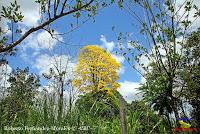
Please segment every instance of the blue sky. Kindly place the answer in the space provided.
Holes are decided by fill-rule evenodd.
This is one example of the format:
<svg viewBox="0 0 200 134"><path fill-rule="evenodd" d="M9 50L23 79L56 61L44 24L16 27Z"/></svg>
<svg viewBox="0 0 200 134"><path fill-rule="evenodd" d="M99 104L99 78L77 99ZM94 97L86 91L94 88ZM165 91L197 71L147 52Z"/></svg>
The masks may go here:
<svg viewBox="0 0 200 134"><path fill-rule="evenodd" d="M139 92L137 89L144 80L137 72L133 70L123 57L114 53L117 49L117 36L119 32L132 34L131 39L137 41L146 46L147 41L140 32L139 24L125 10L121 10L116 4L110 6L99 11L94 20L96 21L90 20L86 23L74 31L67 34L61 36L60 34L68 32L71 29L70 24L72 23L76 24L77 20L71 16L69 16L59 19L50 26L55 29L55 34L59 34L55 37L59 40L52 39L49 33L43 30L40 30L32 34L22 42L17 51L16 56L8 57L9 65L12 69L29 67L31 73L36 73L40 75L48 72L50 67L53 68L56 63L61 60L63 68L67 63L68 65L69 78L71 70L75 67L76 63L78 50L85 45L98 45L102 47L112 54L113 57L122 64L122 68L119 72L119 82L122 87L118 90L125 98L128 102L139 97L135 94ZM23 21L18 26L22 29L22 33L26 31L30 28L39 24L40 17L38 5L34 1L30 0L18 0L18 2L21 6L21 11L24 16ZM8 29L8 25L7 21L2 19L0 24L3 29ZM145 16L143 15L143 11L139 10L134 6L134 11L145 19ZM0 1L0 5L8 5L12 0L4 0ZM44 87L47 83L41 76L41 82ZM200 21L199 19L193 26L199 27ZM177 0L177 6L183 2L183 0ZM142 59L144 64L148 64L148 60ZM195 0L194 3L200 7L198 0ZM113 26L115 27L115 32L111 31ZM182 8L179 14L183 13ZM127 45L127 42L124 42L124 45ZM192 15L188 17L192 19Z"/></svg>
<svg viewBox="0 0 200 134"><path fill-rule="evenodd" d="M59 52L60 45L63 45L61 49L67 49L69 50L71 55L76 56L77 56L77 50L85 45L90 44L99 45L103 45L101 39L102 34L106 39L107 42L114 42L115 47L114 45L113 53L116 49L117 45L117 34L120 32L136 33L138 35L139 31L138 27L134 27L131 23L135 23L128 14L124 11L120 9L115 5L112 5L100 11L96 17L95 16L95 21L94 23L92 19L85 24L84 24L79 28L72 32L66 35L62 36L64 42L68 43L70 45L67 45L57 42L55 48L56 52L60 53ZM36 70L30 66L30 62L24 61L24 60L21 55L20 51L20 46L18 51L19 51L15 57L10 57L9 60L10 65L14 68L18 67L22 68L28 66L29 66L31 71L36 72L38 71ZM124 60L123 65L125 68L125 73L120 75L120 81L128 80L129 81L139 81L140 79L137 73L125 62ZM76 19L71 17L68 20L69 16L64 18L60 19L53 24L53 26L57 32L62 33L64 33L70 29L69 27L69 23L65 23L71 21L72 22L76 21ZM30 61L34 61L36 57L32 57L29 55L32 55L35 51L34 49L28 48L27 50L26 48L27 57ZM27 38L22 44L22 46L28 46L27 42ZM49 52L41 50L39 53L44 54ZM112 26L115 26L116 32L112 31ZM40 31L36 33L43 32L41 31Z"/></svg>
<svg viewBox="0 0 200 134"><path fill-rule="evenodd" d="M119 90L122 95L129 101L136 97L135 93L138 92L136 88L139 87L139 83L141 82L141 78L139 74L131 68L123 57L114 53L117 49L117 36L119 32L126 33L130 33L133 35L133 39L136 39L142 41L143 39L141 35L139 34L140 30L137 26L137 22L132 19L130 15L126 12L120 9L115 4L113 5L101 10L95 17L95 22L92 20L90 20L79 28L72 32L66 35L62 36L57 36L64 44L50 38L49 34L43 30L41 30L33 34L25 40L22 43L18 48L16 56L8 58L10 67L14 69L18 67L21 68L29 67L30 72L40 74L40 75L46 71L48 71L44 69L49 69L48 64L52 58L52 56L63 56L70 57L70 61L72 64L76 61L78 50L85 45L91 44L92 45L99 45L104 48L111 52L118 59L119 59L122 65L122 69L119 74L120 76L119 80L121 87ZM37 21L38 17L37 12L37 7L30 3L24 0L21 0L22 10L25 14L24 22L20 26L22 29L22 31L26 31L31 25L37 25ZM70 17L63 17L51 25L57 33L64 33L70 29L70 23L78 21L74 18ZM41 82L44 86L47 83L41 78ZM113 26L115 26L115 32L111 31ZM44 46L49 44L50 41L51 46ZM29 10L27 6L30 8Z"/></svg>

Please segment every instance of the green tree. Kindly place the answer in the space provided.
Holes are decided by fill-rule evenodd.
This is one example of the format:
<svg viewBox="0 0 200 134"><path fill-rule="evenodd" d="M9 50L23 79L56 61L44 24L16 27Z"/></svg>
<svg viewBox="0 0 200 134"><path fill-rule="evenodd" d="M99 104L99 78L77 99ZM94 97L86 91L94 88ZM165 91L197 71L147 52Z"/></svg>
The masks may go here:
<svg viewBox="0 0 200 134"><path fill-rule="evenodd" d="M14 122L19 122L16 124L20 123L25 124L30 108L33 106L36 93L37 93L37 90L40 85L39 83L39 79L36 75L32 74L29 74L28 68L24 69L25 70L17 69L12 73L8 81L9 81L10 85L8 88L7 95L1 102L2 107L3 106L2 115L1 113L2 118L0 119L4 119L4 126Z"/></svg>
<svg viewBox="0 0 200 134"><path fill-rule="evenodd" d="M113 94L115 95L111 96L104 91L93 91L88 93L87 93L83 95L79 96L79 98L76 103L77 108L79 109L81 113L84 113L89 115L93 118L98 118L100 117L106 119L111 119L111 120L119 117L119 98L121 95L116 91L112 91L114 92Z"/></svg>
<svg viewBox="0 0 200 134"><path fill-rule="evenodd" d="M147 79L145 80L149 82L147 83L149 84L145 83L139 88L144 94L145 99L152 107L155 111L159 111L157 112L159 113L157 114L166 116L167 119L170 126L172 127L172 126L169 115L170 114L173 112L173 108L171 104L173 103L171 98L170 98L168 93L167 90L167 81L166 76L160 74L160 72L154 68L151 73L148 73L145 78ZM175 101L178 102L178 100Z"/></svg>
<svg viewBox="0 0 200 134"><path fill-rule="evenodd" d="M161 134L166 134L170 133L169 129L170 131L168 124L167 126L167 121L160 116L157 116L157 115L149 105L143 100L137 101L138 100L134 101L130 104L127 105L127 116L128 132L131 133L142 134L153 133L153 134L157 133Z"/></svg>
<svg viewBox="0 0 200 134"><path fill-rule="evenodd" d="M200 120L199 116L200 112L200 84L199 86L200 80L200 29L198 29L198 30L194 32L189 36L187 41L185 45L184 44L185 54L184 54L182 66L183 68L180 72L180 76L182 79L184 83L184 87L182 91L183 92L182 96L187 99L192 106L193 107L192 118L194 119L196 127L200 128Z"/></svg>
<svg viewBox="0 0 200 134"><path fill-rule="evenodd" d="M171 108L175 116L177 123L178 121L178 112L180 107L179 103L179 99L175 92L177 88L176 86L177 84L178 71L181 67L182 49L185 42L189 33L189 30L193 25L195 21L200 15L200 10L193 2L185 0L180 4L176 1L165 0L155 1L141 0L137 0L133 5L133 2L124 4L124 8L137 22L136 24L140 26L140 31L144 38L144 40L139 42L140 41L131 40L129 34L124 36L120 32L119 39L121 53L127 60L133 68L139 72L142 76L146 78L144 94L144 98L148 98L148 102L149 102L155 105L160 107L159 110L162 111L166 108L168 114L170 114ZM143 11L144 15L140 12L136 11L137 10ZM128 46L121 46L124 44L128 44ZM123 38L127 43L123 43ZM165 96L166 100L163 99ZM158 93L162 96L156 94ZM158 103L157 105L154 103Z"/></svg>

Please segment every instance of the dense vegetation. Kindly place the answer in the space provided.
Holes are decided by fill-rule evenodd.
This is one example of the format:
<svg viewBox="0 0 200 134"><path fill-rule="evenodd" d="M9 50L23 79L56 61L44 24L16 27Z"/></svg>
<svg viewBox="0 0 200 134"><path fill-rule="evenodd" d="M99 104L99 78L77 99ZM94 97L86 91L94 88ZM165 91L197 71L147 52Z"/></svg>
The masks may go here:
<svg viewBox="0 0 200 134"><path fill-rule="evenodd" d="M1 17L8 20L11 26L11 30L12 34L7 34L1 27L0 32L0 66L3 70L0 77L0 134L37 134L41 133L60 134L120 134L168 134L173 133L175 127L180 128L184 126L194 128L199 134L200 124L200 36L200 29L193 27L193 23L197 20L200 15L200 10L193 2L185 0L180 6L176 6L176 1L164 0L156 0L151 2L147 0L124 1L122 0L117 1L113 0L109 1L105 0L101 1L95 0L86 1L82 0L77 0L73 2L69 2L66 0L37 0L42 15L40 24L24 32L20 28L16 28L19 23L23 21L23 16L20 10L20 6L16 1L7 6L2 6ZM94 19L94 17L101 9L109 6L117 2L119 8L128 12L136 21L140 28L140 35L144 37L145 41L137 41L132 39L130 34L119 33L118 38L118 46L116 54L124 57L129 65L141 75L145 80L141 85L139 89L143 96L141 100L136 100L129 104L118 91L120 85L118 81L120 65L109 51L105 50L97 45L87 45L80 49L76 66L71 70L67 70L68 66L61 66L61 61L50 68L48 73L36 74L30 72L28 67L24 69L19 67L8 74L4 72L9 64L8 57L18 53L17 49L21 42L33 33L39 30L44 30L51 34L53 38L55 33L50 24L65 16L75 18L83 23L88 19ZM180 118L192 118L184 122L180 122ZM48 86L44 86L41 79L49 84ZM135 9L144 12L144 14L135 12ZM196 133L194 132L181 132L184 133ZM112 31L116 32L114 26ZM85 18L80 18L83 16L88 16ZM192 110L188 109L192 106Z"/></svg>

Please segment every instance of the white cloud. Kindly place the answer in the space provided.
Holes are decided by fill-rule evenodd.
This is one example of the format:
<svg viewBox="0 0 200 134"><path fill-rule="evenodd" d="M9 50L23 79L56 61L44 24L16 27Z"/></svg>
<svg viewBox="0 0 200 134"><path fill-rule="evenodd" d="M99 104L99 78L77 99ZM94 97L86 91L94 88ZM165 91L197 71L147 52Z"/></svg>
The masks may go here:
<svg viewBox="0 0 200 134"><path fill-rule="evenodd" d="M126 73L125 72L125 69L127 69L123 66L122 65L118 71L117 71L119 75L122 74Z"/></svg>
<svg viewBox="0 0 200 134"><path fill-rule="evenodd" d="M118 89L119 92L124 98L128 103L130 103L134 100L142 99L142 95L138 89L136 89L140 87L140 86L139 82L123 81L125 82L120 82L119 84L121 85L120 89Z"/></svg>
<svg viewBox="0 0 200 134"><path fill-rule="evenodd" d="M56 55L52 56L45 54L44 55L40 55L36 60L35 64L32 66L38 69L40 75L45 74L47 77L49 74L50 69L51 67L55 75L53 76L58 76L58 73L57 69L61 72L65 71L65 76L63 77L64 79L64 84L66 84L69 80L73 79L74 75L74 69L76 64L75 63L71 61L71 57L66 55ZM50 79L47 84L40 88L40 91L46 91L46 92L51 94L53 93L57 93L60 86L59 84L61 84L55 79ZM64 90L65 96L65 98L68 98L69 89L70 87L67 88L67 90L65 85L65 92ZM74 91L76 91L75 89ZM51 81L52 80L54 81Z"/></svg>
<svg viewBox="0 0 200 134"><path fill-rule="evenodd" d="M45 73L47 73L51 67L53 67L52 63L51 58L49 55L46 54L38 56L38 58L37 58L35 63L33 67L34 67L38 69L40 74Z"/></svg>
<svg viewBox="0 0 200 134"><path fill-rule="evenodd" d="M103 48L110 53L111 53L111 56L118 62L122 65L124 63L125 59L123 56L114 54L113 51L114 47L115 49L115 44L112 40L111 42L107 41L106 37L103 35L101 35L100 40L102 43L101 47ZM125 70L125 67L124 66L120 66L122 67L118 70L118 74L124 74Z"/></svg>
<svg viewBox="0 0 200 134"><path fill-rule="evenodd" d="M47 49L52 50L54 47L58 42L58 40L61 41L63 41L63 38L61 36L57 35L59 33L56 31L53 33L57 36L53 36L56 38L52 38L52 36L46 31L41 31L43 32L35 33L33 34L28 37L24 42L23 49L30 48L34 49L34 50L38 51L42 49Z"/></svg>
<svg viewBox="0 0 200 134"><path fill-rule="evenodd" d="M7 64L3 65L1 65L0 68L0 99L2 97L5 89L6 88L10 86L10 84L7 80L9 79L9 75L12 71L12 68Z"/></svg>
<svg viewBox="0 0 200 134"><path fill-rule="evenodd" d="M33 67L37 68L38 70L40 75L44 74L48 75L49 73L50 68L52 68L53 72L54 72L55 76L59 74L58 73L57 69L59 69L60 72L65 71L66 73L64 78L64 84L65 84L75 76L74 73L74 69L76 65L76 63L72 61L71 57L68 55L56 55L52 56L46 54L38 56ZM57 94L60 87L60 83L55 80L54 81L50 81L53 79L50 79L46 85L44 85L38 89L42 95L42 93L46 93L49 95ZM65 103L68 103L69 101L69 96L71 95L75 102L75 100L77 97L79 93L80 92L76 89L73 89L72 91L72 87L69 85L65 85L64 88L64 95Z"/></svg>
<svg viewBox="0 0 200 134"><path fill-rule="evenodd" d="M148 66L148 71L151 71L152 69L153 68L148 65L151 63L154 59L154 61L156 60L155 57L151 57L149 56L149 59L147 56L143 55L139 58L139 60L140 64L144 64L143 65L146 69ZM162 47L158 48L159 53L162 55L162 60L164 64L166 63L168 59L167 58L167 53L162 44L159 44L157 45ZM182 50L183 52L182 48L183 49L180 43L177 42L181 42L182 42L182 38L177 38L176 40L177 44L176 42L176 53L180 55L184 54L183 53ZM135 65L136 69L137 69L143 74L147 73L146 72L136 61ZM156 50L154 45L151 51L149 51L149 55L150 55L153 53L155 56L156 54ZM173 43L167 43L168 46L166 47L173 46ZM184 41L183 42L184 44Z"/></svg>
<svg viewBox="0 0 200 134"><path fill-rule="evenodd" d="M58 69L62 71L65 71L69 74L66 74L70 77L72 77L73 74L72 73L75 66L75 63L71 61L71 57L66 55L56 55L52 56L45 54L43 55L41 55L37 57L36 61L33 66L34 67L38 69L39 71L40 76L41 74L46 73L48 74L49 73L49 69L52 68L54 70L56 70L56 67L58 67ZM57 73L56 71L55 73Z"/></svg>
<svg viewBox="0 0 200 134"><path fill-rule="evenodd" d="M21 5L21 9L22 13L24 16L24 18L22 24L23 24L27 26L34 26L38 24L38 20L40 19L39 9L39 5L34 2L36 1L30 0L19 0L19 4Z"/></svg>
<svg viewBox="0 0 200 134"><path fill-rule="evenodd" d="M142 84L146 82L146 79L145 78L141 76L140 83L141 81L141 85Z"/></svg>
<svg viewBox="0 0 200 134"><path fill-rule="evenodd" d="M117 62L122 63L123 63L125 59L124 58L124 57L119 55L111 54L113 58L115 58Z"/></svg>
<svg viewBox="0 0 200 134"><path fill-rule="evenodd" d="M142 55L139 59L139 63L144 65L143 66L142 68L141 64L140 66L136 61L135 63L135 67L141 74L145 74L146 72L143 67L146 67L148 67L150 71L150 67L148 65L150 64L151 60L149 60L146 56ZM142 76L141 75L141 77L142 77Z"/></svg>
<svg viewBox="0 0 200 134"><path fill-rule="evenodd" d="M105 49L109 52L113 51L113 50L115 46L115 44L112 40L111 42L107 41L106 37L103 35L101 35L100 40L102 43L102 47Z"/></svg>
<svg viewBox="0 0 200 134"><path fill-rule="evenodd" d="M11 31L8 26L7 23L6 19L4 18L0 18L0 27L3 32L4 33L8 36L12 35L11 34ZM1 5L1 4L0 3L0 5Z"/></svg>
<svg viewBox="0 0 200 134"><path fill-rule="evenodd" d="M125 58L122 56L114 54L111 53L111 56L118 62L122 65L124 63ZM125 72L125 67L123 66L121 66L119 70L118 69L118 74L124 74Z"/></svg>
<svg viewBox="0 0 200 134"><path fill-rule="evenodd" d="M111 55L116 61L122 65L124 63L125 58L122 56L114 54L111 53ZM119 70L118 69L118 74L124 74L125 72L125 67L123 66L121 66Z"/></svg>

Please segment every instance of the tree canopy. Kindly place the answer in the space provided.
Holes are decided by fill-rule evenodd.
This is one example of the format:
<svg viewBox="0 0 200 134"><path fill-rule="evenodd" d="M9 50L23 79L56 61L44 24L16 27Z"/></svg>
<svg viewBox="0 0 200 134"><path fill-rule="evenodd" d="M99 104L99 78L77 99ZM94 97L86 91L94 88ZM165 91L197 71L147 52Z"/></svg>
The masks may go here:
<svg viewBox="0 0 200 134"><path fill-rule="evenodd" d="M117 81L119 77L117 71L120 67L120 64L107 52L103 49L97 46L88 45L81 49L79 53L78 62L76 69L76 73L78 74L76 79L74 79L74 86L78 87L81 90L86 92L91 91L107 90L109 94L111 90L115 90L119 88L119 84L115 81Z"/></svg>

